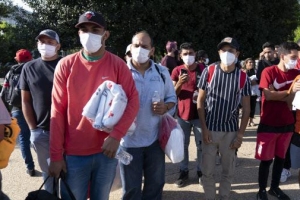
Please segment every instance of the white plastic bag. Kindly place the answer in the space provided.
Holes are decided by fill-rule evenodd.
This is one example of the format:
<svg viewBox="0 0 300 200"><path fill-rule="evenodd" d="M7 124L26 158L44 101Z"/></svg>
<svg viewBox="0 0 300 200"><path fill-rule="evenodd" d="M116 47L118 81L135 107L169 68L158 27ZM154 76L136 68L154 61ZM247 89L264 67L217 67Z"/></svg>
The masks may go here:
<svg viewBox="0 0 300 200"><path fill-rule="evenodd" d="M169 113L163 115L160 127L159 138L159 142L161 147L164 151L167 156L171 161L172 163L176 163L181 162L184 158L184 135L183 131L178 123Z"/></svg>

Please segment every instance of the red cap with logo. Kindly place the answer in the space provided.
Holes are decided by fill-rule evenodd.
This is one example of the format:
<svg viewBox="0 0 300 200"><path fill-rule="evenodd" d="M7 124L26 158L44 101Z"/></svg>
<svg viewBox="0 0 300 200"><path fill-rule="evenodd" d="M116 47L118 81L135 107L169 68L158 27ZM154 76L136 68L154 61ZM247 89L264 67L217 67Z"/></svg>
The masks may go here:
<svg viewBox="0 0 300 200"><path fill-rule="evenodd" d="M30 52L31 51L29 51L25 49L21 49L16 52L15 60L20 63L26 62L32 60L32 56Z"/></svg>

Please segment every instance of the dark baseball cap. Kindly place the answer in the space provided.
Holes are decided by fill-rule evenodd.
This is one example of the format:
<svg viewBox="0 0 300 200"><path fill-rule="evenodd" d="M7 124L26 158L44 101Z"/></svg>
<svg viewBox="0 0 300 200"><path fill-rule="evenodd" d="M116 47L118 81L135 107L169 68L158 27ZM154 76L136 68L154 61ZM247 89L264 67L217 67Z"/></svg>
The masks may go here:
<svg viewBox="0 0 300 200"><path fill-rule="evenodd" d="M219 51L224 45L229 45L237 50L239 50L240 47L236 39L235 39L231 37L227 37L225 38L219 43L217 47Z"/></svg>
<svg viewBox="0 0 300 200"><path fill-rule="evenodd" d="M75 26L77 28L79 28L80 25L86 23L91 23L104 28L105 28L106 30L107 26L106 22L103 16L102 15L102 14L96 12L90 11L88 11L86 12L80 16L78 22Z"/></svg>
<svg viewBox="0 0 300 200"><path fill-rule="evenodd" d="M59 37L57 33L54 31L50 29L47 29L40 32L40 34L34 39L38 40L40 36L44 35L49 37L50 38L56 40L59 44L60 42Z"/></svg>

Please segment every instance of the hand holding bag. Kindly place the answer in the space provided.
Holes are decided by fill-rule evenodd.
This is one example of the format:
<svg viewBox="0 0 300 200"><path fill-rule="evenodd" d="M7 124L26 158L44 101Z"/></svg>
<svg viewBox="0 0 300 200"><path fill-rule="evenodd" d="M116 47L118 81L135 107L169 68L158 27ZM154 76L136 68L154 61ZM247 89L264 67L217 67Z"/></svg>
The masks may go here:
<svg viewBox="0 0 300 200"><path fill-rule="evenodd" d="M159 133L159 142L161 147L164 151L167 156L171 161L172 163L176 163L181 162L184 158L184 135L183 131L177 121L168 113L167 113L162 116Z"/></svg>
<svg viewBox="0 0 300 200"><path fill-rule="evenodd" d="M49 175L40 187L39 190L33 191L28 193L28 195L25 200L61 200L59 197L58 193L57 195L57 188L59 179L61 180L61 184L63 183L65 186L69 195L72 200L76 200L71 190L65 180L65 173L63 172L61 172L60 176L57 180L53 181L53 194L47 191L42 189L42 188L46 182L50 177Z"/></svg>

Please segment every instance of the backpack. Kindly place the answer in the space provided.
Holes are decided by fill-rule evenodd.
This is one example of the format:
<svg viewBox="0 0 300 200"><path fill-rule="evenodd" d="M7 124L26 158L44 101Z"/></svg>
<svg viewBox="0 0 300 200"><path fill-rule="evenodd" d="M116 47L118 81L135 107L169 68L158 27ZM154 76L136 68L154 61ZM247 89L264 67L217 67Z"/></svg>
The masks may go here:
<svg viewBox="0 0 300 200"><path fill-rule="evenodd" d="M6 102L10 105L18 107L21 107L21 91L19 88L19 81L21 73L24 63L20 64L19 64L12 66L10 70L7 74L3 85L3 89L1 95L5 102Z"/></svg>
<svg viewBox="0 0 300 200"><path fill-rule="evenodd" d="M165 85L165 77L161 72L159 69L158 65L155 63L154 64L157 71L161 77Z"/></svg>
<svg viewBox="0 0 300 200"><path fill-rule="evenodd" d="M196 80L195 78L196 81L195 90L197 90L197 86L199 82L201 75L205 67L204 65L200 63L201 64L197 64L196 71Z"/></svg>
<svg viewBox="0 0 300 200"><path fill-rule="evenodd" d="M240 94L242 90L246 83L247 79L247 74L241 70L239 70L239 84ZM216 69L217 64L213 64L213 65L208 66L208 77L207 81L209 84L214 77L215 67Z"/></svg>

